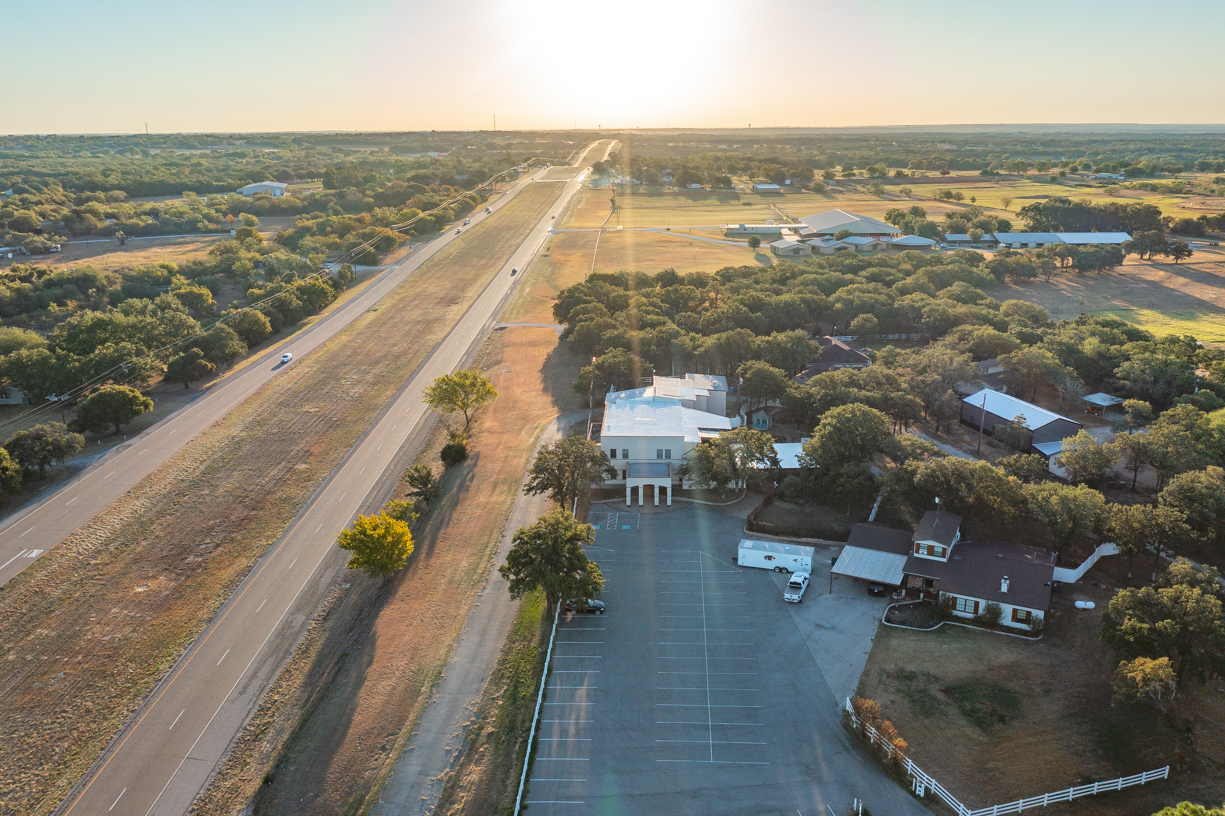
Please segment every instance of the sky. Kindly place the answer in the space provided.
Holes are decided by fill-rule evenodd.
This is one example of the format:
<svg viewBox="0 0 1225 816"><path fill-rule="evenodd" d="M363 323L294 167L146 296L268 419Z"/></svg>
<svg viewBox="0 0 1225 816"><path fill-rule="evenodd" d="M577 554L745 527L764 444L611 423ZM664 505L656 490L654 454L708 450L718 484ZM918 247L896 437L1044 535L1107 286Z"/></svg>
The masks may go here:
<svg viewBox="0 0 1225 816"><path fill-rule="evenodd" d="M0 111L0 133L184 132L474 130L497 129L782 127L1026 123L1225 123L1225 69L1218 52L1225 33L1225 3L1218 0L1027 0L1023 3L982 0L506 0L217 0L205 4L183 0L43 0L2 4L8 52L0 72L6 92Z"/></svg>

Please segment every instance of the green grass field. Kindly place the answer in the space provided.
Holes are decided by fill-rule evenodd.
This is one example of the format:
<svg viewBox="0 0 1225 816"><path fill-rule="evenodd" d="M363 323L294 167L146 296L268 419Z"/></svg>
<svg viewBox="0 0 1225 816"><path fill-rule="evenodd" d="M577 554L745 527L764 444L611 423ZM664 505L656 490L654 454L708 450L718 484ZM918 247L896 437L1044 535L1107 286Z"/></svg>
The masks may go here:
<svg viewBox="0 0 1225 816"><path fill-rule="evenodd" d="M1219 343L1225 342L1225 315L1190 311L1172 311L1137 308L1106 310L1097 313L1113 316L1152 332L1156 335L1191 335L1204 342Z"/></svg>

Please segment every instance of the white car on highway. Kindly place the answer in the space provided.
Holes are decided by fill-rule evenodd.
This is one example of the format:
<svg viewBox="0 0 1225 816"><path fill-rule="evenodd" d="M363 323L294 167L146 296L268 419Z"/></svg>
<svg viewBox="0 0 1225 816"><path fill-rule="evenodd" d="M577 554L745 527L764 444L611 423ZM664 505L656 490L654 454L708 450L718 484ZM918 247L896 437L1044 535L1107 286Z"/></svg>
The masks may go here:
<svg viewBox="0 0 1225 816"><path fill-rule="evenodd" d="M290 362L293 357L292 353L284 353L280 359L280 363L284 364Z"/></svg>
<svg viewBox="0 0 1225 816"><path fill-rule="evenodd" d="M803 596L810 583L810 575L807 573L798 572L791 575L783 595L784 602L797 603L801 602Z"/></svg>

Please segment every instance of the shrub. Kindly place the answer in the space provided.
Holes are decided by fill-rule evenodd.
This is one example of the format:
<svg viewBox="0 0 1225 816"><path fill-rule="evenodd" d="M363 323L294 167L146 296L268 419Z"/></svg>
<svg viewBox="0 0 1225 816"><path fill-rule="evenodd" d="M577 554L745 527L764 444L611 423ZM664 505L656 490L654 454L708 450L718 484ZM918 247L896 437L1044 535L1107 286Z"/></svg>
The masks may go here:
<svg viewBox="0 0 1225 816"><path fill-rule="evenodd" d="M449 429L449 440L440 452L442 463L448 468L465 460L468 456L467 440L465 435Z"/></svg>
<svg viewBox="0 0 1225 816"><path fill-rule="evenodd" d="M413 497L422 501L428 505L435 501L440 491L440 485L431 468L426 463L418 463L404 473L404 480L411 488L410 493Z"/></svg>
<svg viewBox="0 0 1225 816"><path fill-rule="evenodd" d="M977 624L984 627L993 628L999 625L1003 615L1002 608L997 602L988 602L981 613L975 616L973 620Z"/></svg>
<svg viewBox="0 0 1225 816"><path fill-rule="evenodd" d="M953 616L954 602L954 597L947 595L943 595L937 603L935 616L937 620L942 621L950 620Z"/></svg>
<svg viewBox="0 0 1225 816"><path fill-rule="evenodd" d="M416 509L416 503L412 500L401 501L393 499L388 501L384 508L384 513L391 518L411 524L417 519L419 514Z"/></svg>

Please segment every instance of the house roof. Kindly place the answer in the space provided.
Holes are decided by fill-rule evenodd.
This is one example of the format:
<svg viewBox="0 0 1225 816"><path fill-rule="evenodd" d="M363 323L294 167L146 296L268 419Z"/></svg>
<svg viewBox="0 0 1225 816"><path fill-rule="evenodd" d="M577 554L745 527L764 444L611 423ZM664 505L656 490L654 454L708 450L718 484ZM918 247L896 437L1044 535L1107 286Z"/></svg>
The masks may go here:
<svg viewBox="0 0 1225 816"><path fill-rule="evenodd" d="M936 241L916 235L904 235L892 239L888 242L893 245L914 246L934 246Z"/></svg>
<svg viewBox="0 0 1225 816"><path fill-rule="evenodd" d="M848 229L854 234L863 235L886 234L897 234L901 231L895 226L876 219L836 209L805 217L800 219L802 223L821 233L833 234L842 229Z"/></svg>
<svg viewBox="0 0 1225 816"><path fill-rule="evenodd" d="M848 538L847 545L867 549L877 550L902 555L909 555L912 549L912 532L904 530L900 530L875 522L868 522L854 524Z"/></svg>
<svg viewBox="0 0 1225 816"><path fill-rule="evenodd" d="M1103 393L1104 392L1099 392L1082 397L1084 402L1103 407L1108 407L1118 405L1124 402L1122 398Z"/></svg>
<svg viewBox="0 0 1225 816"><path fill-rule="evenodd" d="M1063 451L1063 440L1056 441L1041 443L1033 445L1033 448L1044 456L1050 457Z"/></svg>
<svg viewBox="0 0 1225 816"><path fill-rule="evenodd" d="M683 437L686 442L699 443L701 431L716 432L732 429L731 419L710 413L683 407L678 399L648 396L619 399L606 406L601 432L602 436L643 437Z"/></svg>
<svg viewBox="0 0 1225 816"><path fill-rule="evenodd" d="M784 238L770 243L769 245L772 250L784 250L798 248L807 248L805 244L789 239Z"/></svg>
<svg viewBox="0 0 1225 816"><path fill-rule="evenodd" d="M1003 542L963 542L956 545L948 562L910 556L905 567L905 573L936 579L940 591L957 595L1044 611L1049 608L1055 554L1049 551ZM1007 592L1002 589L1002 580L1006 577L1008 582Z"/></svg>
<svg viewBox="0 0 1225 816"><path fill-rule="evenodd" d="M272 187L285 189L289 186L288 184L274 181L267 181L263 182L258 182L249 184L244 186L243 189L246 189L250 187Z"/></svg>
<svg viewBox="0 0 1225 816"><path fill-rule="evenodd" d="M754 189L759 190L777 190L781 191L781 187L779 185L770 183L764 183L760 184L756 184L752 185Z"/></svg>
<svg viewBox="0 0 1225 816"><path fill-rule="evenodd" d="M984 408L984 397L986 411L1010 421L1020 414L1025 417L1024 427L1030 430L1036 430L1059 420L1080 424L1061 415L1056 414L1040 407L1000 392L987 389L983 389L963 399L964 403L976 408Z"/></svg>
<svg viewBox="0 0 1225 816"><path fill-rule="evenodd" d="M932 542L948 547L952 546L956 537L962 519L959 515L945 511L926 511L911 540L915 542Z"/></svg>
<svg viewBox="0 0 1225 816"><path fill-rule="evenodd" d="M904 581L904 570L908 556L876 550L857 547L848 544L843 549L831 570L835 574L870 581L892 586L899 586Z"/></svg>
<svg viewBox="0 0 1225 816"><path fill-rule="evenodd" d="M842 244L865 245L873 243L881 243L880 239L870 236L852 235L840 240Z"/></svg>
<svg viewBox="0 0 1225 816"><path fill-rule="evenodd" d="M774 442L775 451L778 457L781 469L800 469L800 464L798 460L798 456L802 451L803 446L802 443L790 443Z"/></svg>
<svg viewBox="0 0 1225 816"><path fill-rule="evenodd" d="M968 234L945 234L943 238L947 241L962 243L960 242L973 242ZM984 233L977 243L984 242L994 242L997 240L992 233Z"/></svg>

